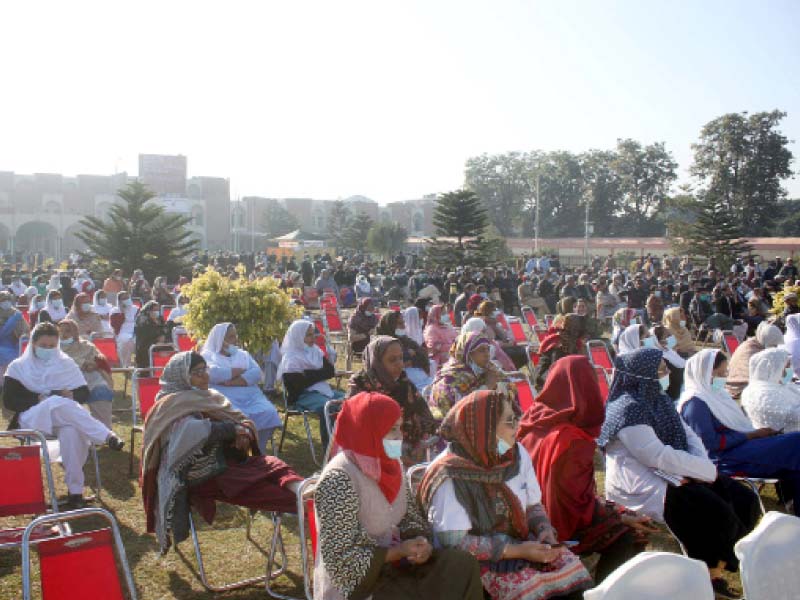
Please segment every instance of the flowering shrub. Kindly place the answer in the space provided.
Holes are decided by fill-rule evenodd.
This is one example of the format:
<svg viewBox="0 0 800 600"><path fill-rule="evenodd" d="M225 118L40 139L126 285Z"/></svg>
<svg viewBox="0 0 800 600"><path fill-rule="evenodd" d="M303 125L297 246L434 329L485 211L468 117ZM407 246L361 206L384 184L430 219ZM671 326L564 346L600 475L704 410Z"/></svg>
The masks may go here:
<svg viewBox="0 0 800 600"><path fill-rule="evenodd" d="M236 326L241 345L251 353L268 352L274 340L281 341L291 322L303 315L303 308L291 304L291 296L279 288L278 280L271 277L249 281L240 271L240 277L233 281L210 267L205 273L194 278L191 283L183 286L181 292L190 298L187 315L183 319L184 326L194 339L204 340L214 325L223 322L231 322Z"/></svg>
<svg viewBox="0 0 800 600"><path fill-rule="evenodd" d="M786 293L793 292L797 294L800 298L800 286L795 286L791 287L784 287L773 296L773 307L771 312L779 316L783 314L785 307L784 297Z"/></svg>

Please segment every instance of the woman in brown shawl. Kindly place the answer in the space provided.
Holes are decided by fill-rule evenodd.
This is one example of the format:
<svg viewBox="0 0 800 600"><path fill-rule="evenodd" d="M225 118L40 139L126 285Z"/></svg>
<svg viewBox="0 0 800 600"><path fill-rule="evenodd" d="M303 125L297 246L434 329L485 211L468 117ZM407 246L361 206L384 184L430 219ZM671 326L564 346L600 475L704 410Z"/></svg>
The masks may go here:
<svg viewBox="0 0 800 600"><path fill-rule="evenodd" d="M393 398L403 410L403 460L408 466L425 460L426 450L439 439L433 435L438 428L438 422L434 419L426 402L405 375L402 346L397 339L387 336L376 336L364 350L364 368L350 378L348 396L352 396L360 392L379 392Z"/></svg>
<svg viewBox="0 0 800 600"><path fill-rule="evenodd" d="M92 333L102 333L104 330L100 316L92 310L93 300L92 296L86 293L81 293L75 296L72 307L66 318L72 320L77 325L80 335L88 338Z"/></svg>
<svg viewBox="0 0 800 600"><path fill-rule="evenodd" d="M374 310L374 304L372 298L362 298L359 302L357 308L351 316L348 322L348 334L353 352L362 352L369 342L371 333L378 324L378 318Z"/></svg>
<svg viewBox="0 0 800 600"><path fill-rule="evenodd" d="M87 402L91 415L110 429L112 418L113 384L111 368L105 356L92 343L85 340L80 337L78 325L70 319L64 319L58 323L61 351L71 358L78 366L86 381L90 393Z"/></svg>
<svg viewBox="0 0 800 600"><path fill-rule="evenodd" d="M289 513L296 512L296 489L302 478L277 457L259 455L255 426L219 392L208 389L209 377L205 360L197 352L181 352L172 357L162 373L157 401L145 419L141 483L148 533L156 532L163 555L173 542L177 544L188 537L189 504L193 505L208 523L214 520L217 500L253 509Z"/></svg>

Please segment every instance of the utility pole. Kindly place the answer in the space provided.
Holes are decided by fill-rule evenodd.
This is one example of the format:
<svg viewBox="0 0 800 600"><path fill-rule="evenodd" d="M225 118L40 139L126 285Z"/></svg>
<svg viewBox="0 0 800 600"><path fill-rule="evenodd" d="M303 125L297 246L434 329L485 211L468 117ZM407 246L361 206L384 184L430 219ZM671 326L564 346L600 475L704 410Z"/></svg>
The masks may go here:
<svg viewBox="0 0 800 600"><path fill-rule="evenodd" d="M540 176L537 170L536 181L536 204L535 209L534 232L534 252L538 255L539 247L539 236L541 196L540 195Z"/></svg>
<svg viewBox="0 0 800 600"><path fill-rule="evenodd" d="M588 264L589 247L589 237L593 232L593 223L589 221L590 211L590 200L589 189L584 195L585 209L585 223L584 221L585 229L584 252L584 260L585 264Z"/></svg>

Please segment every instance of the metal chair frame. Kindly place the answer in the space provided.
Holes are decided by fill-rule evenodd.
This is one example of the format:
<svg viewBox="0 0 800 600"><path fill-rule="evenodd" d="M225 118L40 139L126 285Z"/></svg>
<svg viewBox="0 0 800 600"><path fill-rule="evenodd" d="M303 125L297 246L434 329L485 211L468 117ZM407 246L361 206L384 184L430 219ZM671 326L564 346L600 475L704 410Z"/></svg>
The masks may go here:
<svg viewBox="0 0 800 600"><path fill-rule="evenodd" d="M762 515L766 515L766 510L760 493L764 485L770 484L774 485L778 483L779 480L775 478L764 478L740 476L732 476L732 479L742 482L749 487L756 495Z"/></svg>
<svg viewBox="0 0 800 600"><path fill-rule="evenodd" d="M131 412L132 422L131 427L129 459L129 476L133 475L134 452L135 436L137 432L143 433L143 426L138 424L140 410L139 395L139 384L137 380L148 377L157 377L158 371L163 370L163 366L153 368L141 368L133 369L132 379ZM145 415L141 415L143 421Z"/></svg>
<svg viewBox="0 0 800 600"><path fill-rule="evenodd" d="M310 426L309 419L309 415L316 415L316 413L298 408L289 404L288 395L285 385L282 385L282 394L284 413L284 419L278 449L276 456L281 453L288 425L290 416L302 416L308 444L310 449L312 460L316 466L320 467L321 465L316 455L316 451L314 447L313 436Z"/></svg>

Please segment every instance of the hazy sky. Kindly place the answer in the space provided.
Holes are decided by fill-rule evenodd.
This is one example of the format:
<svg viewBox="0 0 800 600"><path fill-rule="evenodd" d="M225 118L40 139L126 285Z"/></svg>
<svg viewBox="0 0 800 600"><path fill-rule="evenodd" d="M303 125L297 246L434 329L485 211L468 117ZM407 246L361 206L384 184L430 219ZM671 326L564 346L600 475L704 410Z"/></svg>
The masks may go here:
<svg viewBox="0 0 800 600"><path fill-rule="evenodd" d="M704 123L726 112L781 109L789 113L781 128L790 139L800 139L800 1L673 0L585 1L426 0L201 2L104 0L100 2L4 2L0 43L0 171L108 174L120 169L136 174L138 152L187 154L190 174L230 177L233 195L342 197L360 193L384 202L455 189L462 184L465 159L476 154L532 149L577 151L612 147L618 137L665 142L681 166L682 178L691 160L691 147ZM791 193L800 197L800 179L787 183Z"/></svg>

